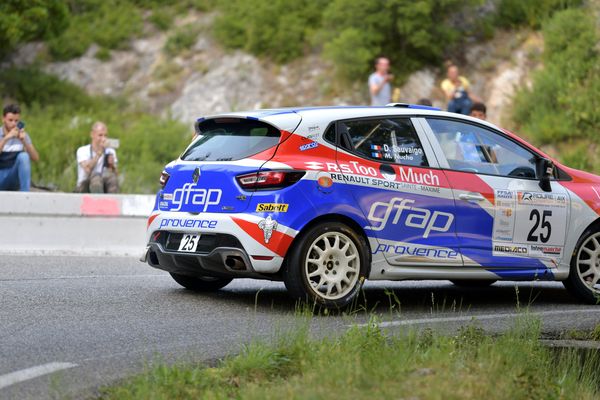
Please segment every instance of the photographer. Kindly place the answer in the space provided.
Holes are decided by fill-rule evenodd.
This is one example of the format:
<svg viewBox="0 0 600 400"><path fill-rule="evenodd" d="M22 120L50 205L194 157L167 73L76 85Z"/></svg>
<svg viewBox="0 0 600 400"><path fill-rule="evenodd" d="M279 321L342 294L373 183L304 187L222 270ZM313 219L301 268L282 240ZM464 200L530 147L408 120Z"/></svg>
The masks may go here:
<svg viewBox="0 0 600 400"><path fill-rule="evenodd" d="M77 149L78 175L77 186L76 191L82 193L117 193L119 189L118 186L117 156L114 148L108 147L107 138L108 129L104 123L98 121L93 124L90 134L92 143L81 147Z"/></svg>
<svg viewBox="0 0 600 400"><path fill-rule="evenodd" d="M25 125L20 119L20 109L18 105L14 104L9 104L3 108L3 114L2 127L0 127L0 190L12 190L29 191L31 183L31 161L38 161L39 156L29 136L24 129Z"/></svg>

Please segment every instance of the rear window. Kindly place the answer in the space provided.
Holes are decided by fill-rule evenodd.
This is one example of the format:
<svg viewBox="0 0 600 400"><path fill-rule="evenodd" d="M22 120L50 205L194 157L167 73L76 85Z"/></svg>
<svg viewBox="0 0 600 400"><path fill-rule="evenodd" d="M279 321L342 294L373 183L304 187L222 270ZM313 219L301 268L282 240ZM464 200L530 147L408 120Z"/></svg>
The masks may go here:
<svg viewBox="0 0 600 400"><path fill-rule="evenodd" d="M181 158L186 161L229 161L243 159L268 149L278 144L280 136L280 131L265 123L253 120L233 118L209 119L198 124L196 130L200 137L185 151Z"/></svg>

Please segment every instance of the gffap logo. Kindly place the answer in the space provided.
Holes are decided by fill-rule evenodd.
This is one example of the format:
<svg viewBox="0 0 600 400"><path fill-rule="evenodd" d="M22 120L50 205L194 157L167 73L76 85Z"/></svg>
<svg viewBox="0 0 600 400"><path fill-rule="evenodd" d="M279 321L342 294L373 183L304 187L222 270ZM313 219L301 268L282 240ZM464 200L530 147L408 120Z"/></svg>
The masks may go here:
<svg viewBox="0 0 600 400"><path fill-rule="evenodd" d="M390 221L394 225L398 224L403 213L406 215L404 225L410 227L424 230L422 237L427 239L431 232L447 232L449 229L454 219L453 214L425 209L411 206L414 202L413 200L396 197L387 202L376 202L372 205L367 219L374 225L365 227L367 230L380 231L384 229Z"/></svg>
<svg viewBox="0 0 600 400"><path fill-rule="evenodd" d="M172 209L172 211L180 211L183 205L192 205L202 207L202 212L206 212L207 208L212 205L219 205L222 195L222 189L213 189L197 188L195 183L186 183L182 188L176 189L173 193L172 205L177 207Z"/></svg>

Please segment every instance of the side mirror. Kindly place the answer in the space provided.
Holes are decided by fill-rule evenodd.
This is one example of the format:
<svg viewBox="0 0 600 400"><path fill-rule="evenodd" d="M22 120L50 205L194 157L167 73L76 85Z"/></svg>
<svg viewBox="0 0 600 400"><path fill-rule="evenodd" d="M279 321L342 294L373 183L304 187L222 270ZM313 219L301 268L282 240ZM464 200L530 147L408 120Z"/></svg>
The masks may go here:
<svg viewBox="0 0 600 400"><path fill-rule="evenodd" d="M551 186L550 181L553 176L554 167L553 163L550 159L544 158L538 158L536 162L536 174L539 180L539 185L542 190L547 192L551 192Z"/></svg>

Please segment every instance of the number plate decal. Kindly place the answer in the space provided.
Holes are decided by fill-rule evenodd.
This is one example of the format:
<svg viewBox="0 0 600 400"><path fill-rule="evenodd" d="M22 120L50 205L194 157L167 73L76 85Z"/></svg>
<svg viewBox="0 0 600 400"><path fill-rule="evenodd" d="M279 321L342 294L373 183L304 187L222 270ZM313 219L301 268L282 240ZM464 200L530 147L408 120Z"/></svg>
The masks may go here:
<svg viewBox="0 0 600 400"><path fill-rule="evenodd" d="M495 197L496 201L493 234L493 249L496 256L527 256L539 258L561 259L565 241L568 206L569 202L566 194L541 192L496 190Z"/></svg>
<svg viewBox="0 0 600 400"><path fill-rule="evenodd" d="M199 241L200 239L200 235L198 235L184 234L182 238L179 246L178 251L189 252L195 252L198 246Z"/></svg>

